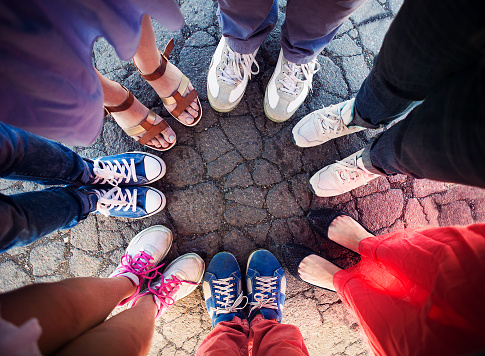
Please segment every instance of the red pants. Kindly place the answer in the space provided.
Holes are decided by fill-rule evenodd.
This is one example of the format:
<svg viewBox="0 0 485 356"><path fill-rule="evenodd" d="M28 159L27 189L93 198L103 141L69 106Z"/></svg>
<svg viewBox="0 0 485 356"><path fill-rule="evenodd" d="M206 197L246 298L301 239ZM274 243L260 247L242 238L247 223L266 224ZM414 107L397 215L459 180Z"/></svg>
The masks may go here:
<svg viewBox="0 0 485 356"><path fill-rule="evenodd" d="M249 328L248 322L237 317L228 322L219 322L216 327L205 339L197 351L197 355L224 356L242 355L265 356L298 356L309 355L308 351L304 343L303 338L299 330L296 326L285 324L281 324L274 320L265 320L261 315L257 315L253 320Z"/></svg>
<svg viewBox="0 0 485 356"><path fill-rule="evenodd" d="M355 313L374 353L387 356L420 355L462 355L481 354L485 349L485 282L485 224L477 224L466 227L446 227L415 230L401 230L386 235L367 238L360 242L359 247L361 262L350 268L336 273L333 282L344 304Z"/></svg>

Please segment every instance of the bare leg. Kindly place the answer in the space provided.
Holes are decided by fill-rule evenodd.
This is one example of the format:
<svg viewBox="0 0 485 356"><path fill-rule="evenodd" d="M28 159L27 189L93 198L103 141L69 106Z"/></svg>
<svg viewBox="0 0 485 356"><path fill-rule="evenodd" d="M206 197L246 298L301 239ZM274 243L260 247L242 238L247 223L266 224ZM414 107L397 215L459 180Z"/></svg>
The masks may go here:
<svg viewBox="0 0 485 356"><path fill-rule="evenodd" d="M133 105L127 110L111 114L121 128L130 128L138 125L147 117L149 110L135 98ZM106 78L96 70L103 89L104 101L104 106L117 106L123 103L127 98L128 93L126 91L120 84ZM169 142L171 143L175 141L175 132L169 127L160 134L147 143L156 147L169 147ZM143 136L143 134L131 136L137 140ZM157 115L157 119L152 124L157 124L162 120Z"/></svg>
<svg viewBox="0 0 485 356"><path fill-rule="evenodd" d="M155 317L157 313L157 307L153 300L153 295L147 295L140 298L137 302L135 306L116 315L78 337L61 349L56 355L81 356L88 355L93 356L98 355L102 356L111 355L123 356L144 355L148 354L153 334L155 322Z"/></svg>
<svg viewBox="0 0 485 356"><path fill-rule="evenodd" d="M330 225L328 231L328 235L331 240L355 252L359 253L358 247L361 240L369 237L374 236L363 228L360 224L350 217L345 215L341 215L334 219ZM298 272L301 278L307 282L327 289L334 290L333 281L334 274L341 270L341 269L330 262L319 256L313 254L304 258L299 265Z"/></svg>
<svg viewBox="0 0 485 356"><path fill-rule="evenodd" d="M16 325L20 325L29 319L34 317L38 319L43 331L39 343L39 348L43 354L50 354L66 343L82 334L86 331L103 322L120 301L130 296L135 292L136 288L129 279L120 276L113 278L96 278L92 277L67 279L59 282L34 284L9 292L0 295L0 303L2 307L2 317Z"/></svg>
<svg viewBox="0 0 485 356"><path fill-rule="evenodd" d="M142 35L135 55L134 60L140 71L144 74L149 74L154 72L160 65L161 56L159 51L156 46L155 37L150 17L145 15L142 21ZM163 76L156 80L148 82L154 89L161 98L169 97L177 90L182 78L182 72L175 66L169 62ZM192 124L197 116L199 108L195 99L188 108L179 117L180 120L188 124ZM187 95L189 91L193 90L193 86L190 84L183 96ZM167 110L172 111L176 106L176 104L166 106Z"/></svg>

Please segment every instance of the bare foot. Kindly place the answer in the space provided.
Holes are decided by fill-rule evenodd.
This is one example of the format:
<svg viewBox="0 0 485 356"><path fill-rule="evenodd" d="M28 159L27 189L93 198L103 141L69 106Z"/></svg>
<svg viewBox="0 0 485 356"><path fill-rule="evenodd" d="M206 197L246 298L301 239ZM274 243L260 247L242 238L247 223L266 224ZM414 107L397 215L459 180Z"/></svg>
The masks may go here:
<svg viewBox="0 0 485 356"><path fill-rule="evenodd" d="M341 269L330 262L326 260L319 256L313 254L304 258L301 262L298 268L298 273L301 279L308 283L324 288L335 291L333 284L333 276Z"/></svg>
<svg viewBox="0 0 485 356"><path fill-rule="evenodd" d="M333 241L355 252L359 253L358 247L361 240L370 237L374 235L365 230L359 223L352 218L346 215L342 215L335 218L330 225L328 229L328 237Z"/></svg>

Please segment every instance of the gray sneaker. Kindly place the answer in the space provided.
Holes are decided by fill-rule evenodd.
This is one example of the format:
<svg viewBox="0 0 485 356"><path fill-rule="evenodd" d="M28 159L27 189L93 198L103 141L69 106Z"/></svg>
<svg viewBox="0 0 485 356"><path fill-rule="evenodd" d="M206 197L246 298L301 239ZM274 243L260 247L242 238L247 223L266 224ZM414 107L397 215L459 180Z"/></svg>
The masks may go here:
<svg viewBox="0 0 485 356"><path fill-rule="evenodd" d="M366 128L359 126L347 126L353 119L354 104L355 98L344 102L317 110L307 115L296 124L292 131L294 141L297 146L302 147L313 147L324 143L332 139L364 130Z"/></svg>
<svg viewBox="0 0 485 356"><path fill-rule="evenodd" d="M275 70L267 86L264 101L264 110L267 117L271 120L277 122L282 122L289 119L305 100L312 86L313 75L320 69L320 65L316 59L306 64L298 65L285 59L281 50Z"/></svg>
<svg viewBox="0 0 485 356"><path fill-rule="evenodd" d="M210 105L217 111L222 112L228 112L234 109L242 99L250 77L259 73L259 67L255 59L258 49L253 54L241 54L234 51L228 46L224 37L222 37L212 58L207 77L207 92ZM256 71L252 71L253 63L256 67Z"/></svg>

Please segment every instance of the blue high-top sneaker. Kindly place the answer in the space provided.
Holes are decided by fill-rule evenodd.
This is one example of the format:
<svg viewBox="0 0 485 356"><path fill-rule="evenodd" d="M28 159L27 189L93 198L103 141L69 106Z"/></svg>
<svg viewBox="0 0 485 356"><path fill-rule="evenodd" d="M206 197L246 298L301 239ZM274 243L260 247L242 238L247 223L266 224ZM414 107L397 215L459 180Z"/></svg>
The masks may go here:
<svg viewBox="0 0 485 356"><path fill-rule="evenodd" d="M241 311L247 305L247 297L243 296L241 271L235 258L231 253L225 252L221 252L213 257L206 270L203 280L203 291L207 309L211 318L213 329L220 321L232 321L236 315L241 319L245 319L244 315Z"/></svg>
<svg viewBox="0 0 485 356"><path fill-rule="evenodd" d="M250 310L248 318L250 323L256 315L261 314L266 319L272 319L281 322L283 309L285 300L286 284L286 279L285 274L280 264L276 258L271 252L261 249L254 252L249 256L246 274L246 278L248 297L248 303L250 306Z"/></svg>
<svg viewBox="0 0 485 356"><path fill-rule="evenodd" d="M154 188L145 186L137 187L120 187L116 186L108 189L89 187L81 187L78 192L86 195L90 206L90 212L95 213L100 213L106 216L111 216L137 219L147 217L155 214L161 211L165 207L166 201L165 195L160 191Z"/></svg>
<svg viewBox="0 0 485 356"><path fill-rule="evenodd" d="M164 176L166 171L166 166L163 160L156 155L144 152L128 152L123 154L101 157L92 160L84 159L92 165L89 182L85 184L90 185L132 186L139 186L149 184L158 180Z"/></svg>

